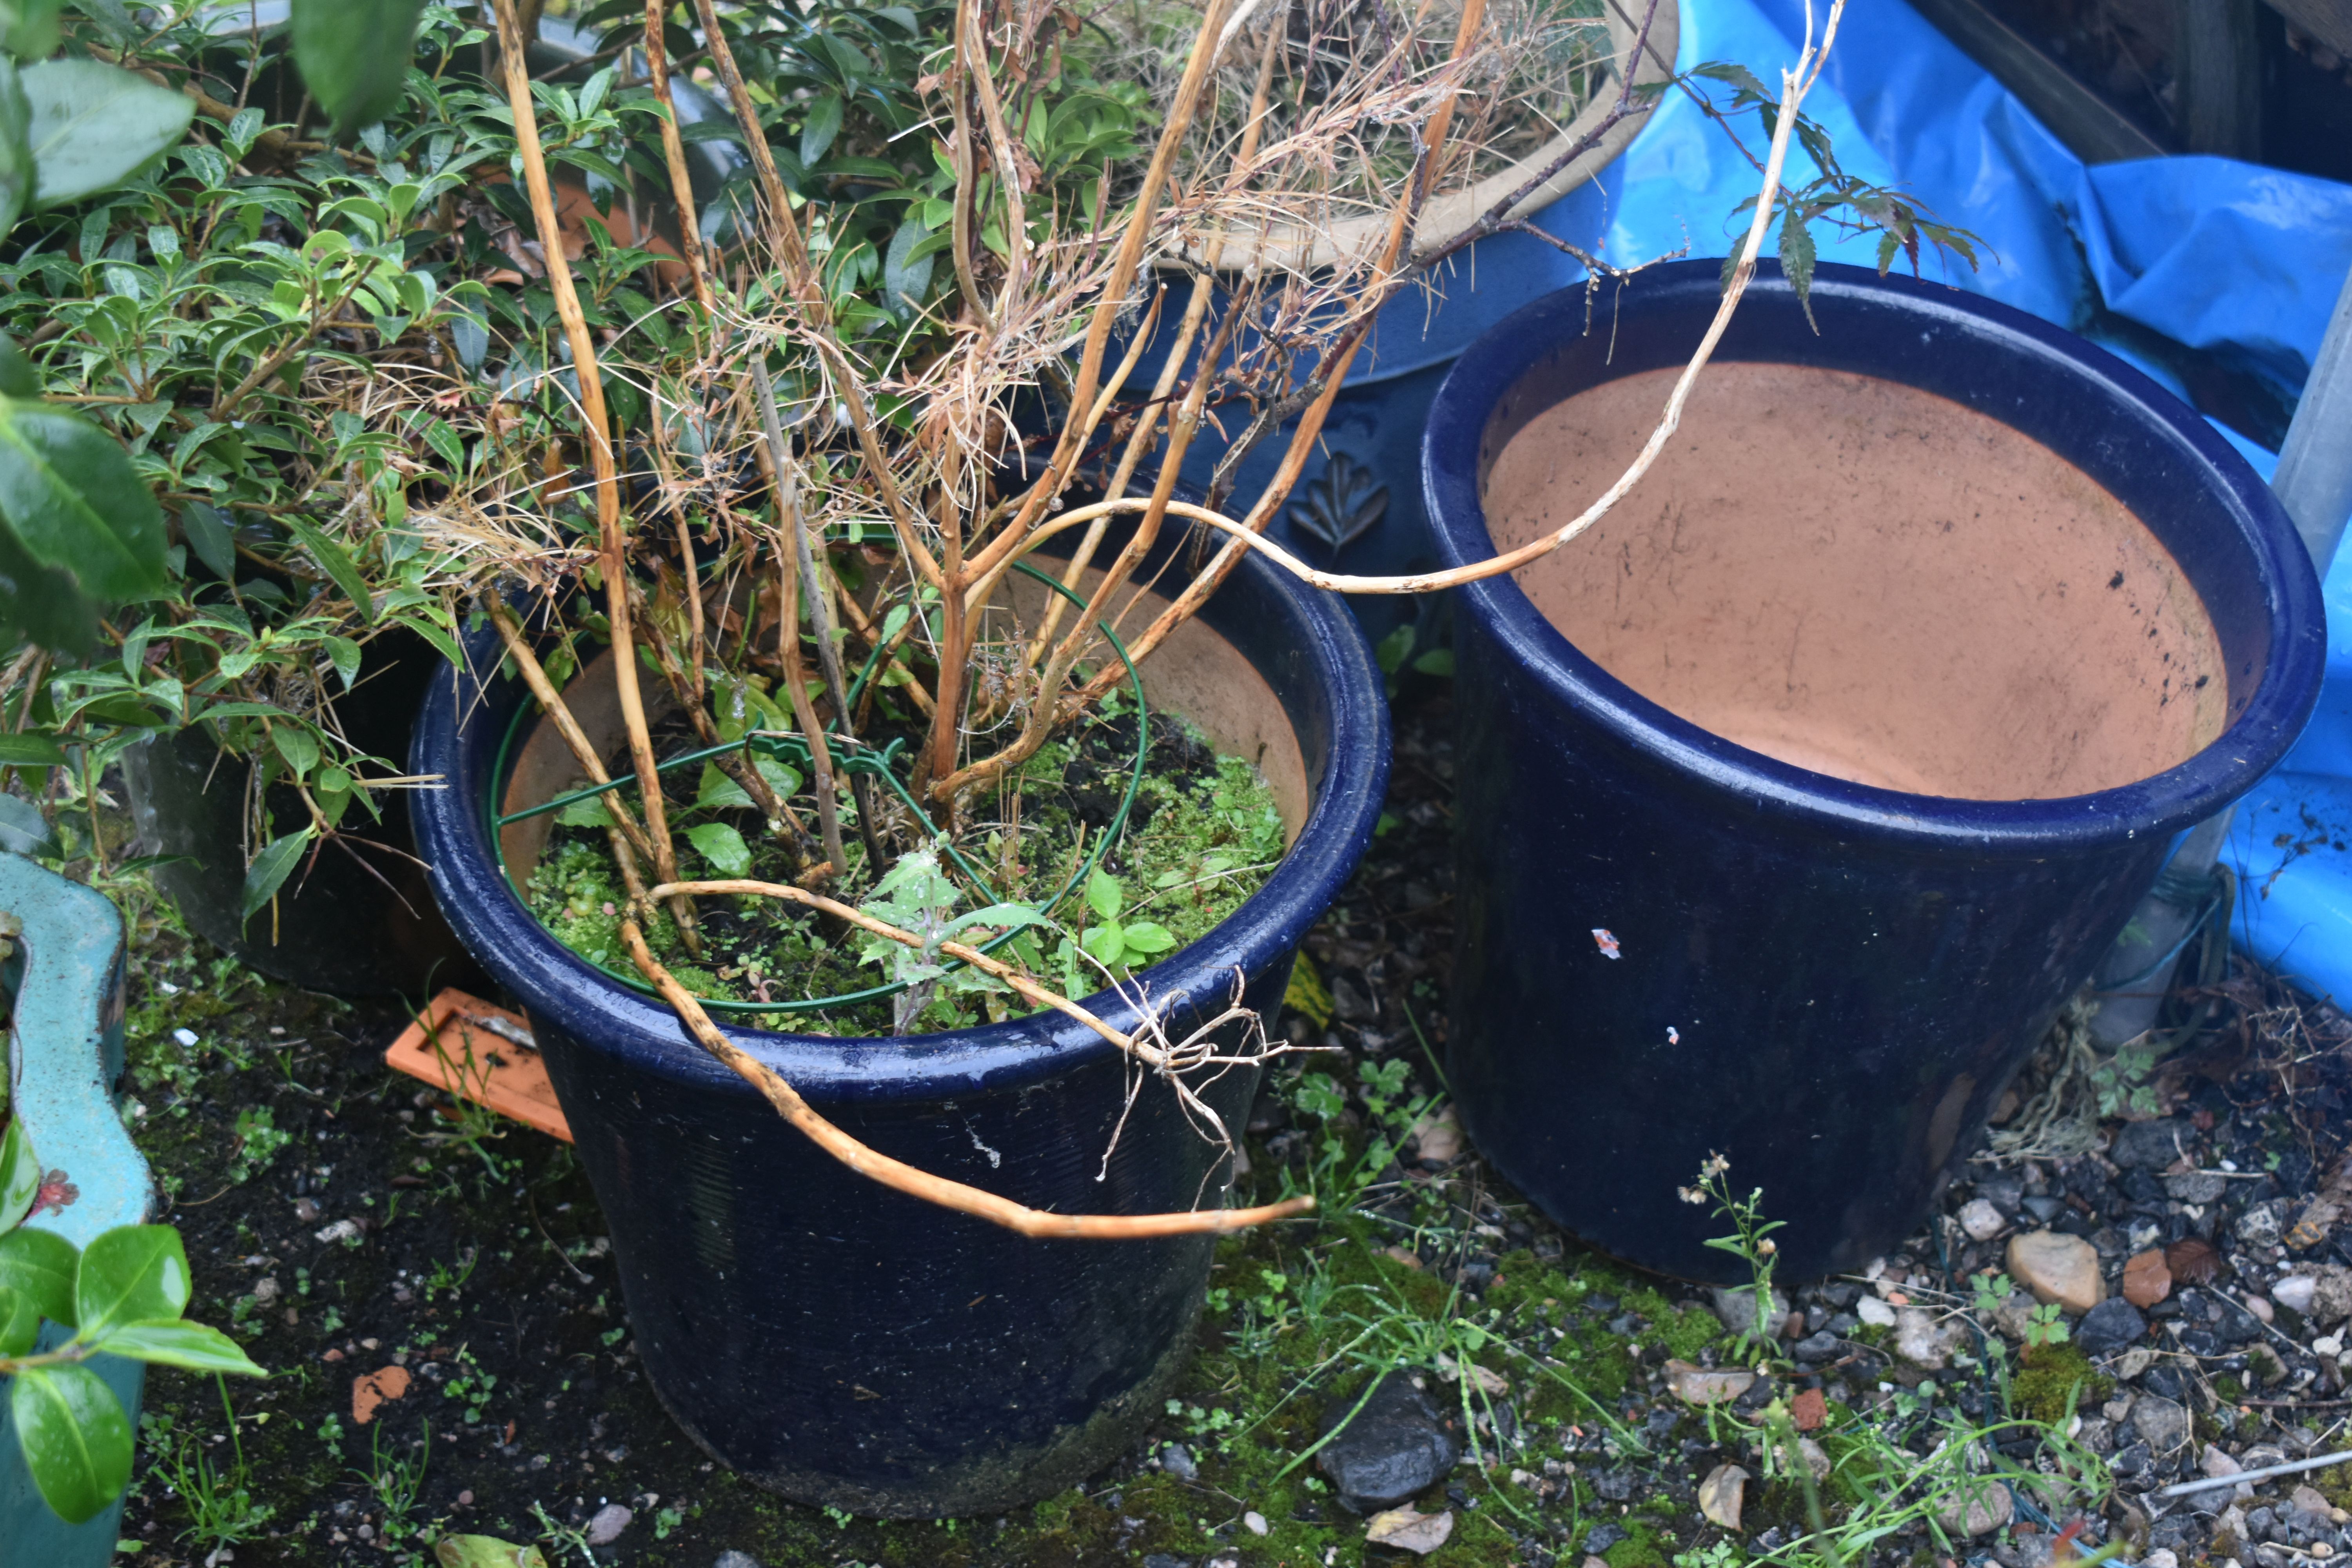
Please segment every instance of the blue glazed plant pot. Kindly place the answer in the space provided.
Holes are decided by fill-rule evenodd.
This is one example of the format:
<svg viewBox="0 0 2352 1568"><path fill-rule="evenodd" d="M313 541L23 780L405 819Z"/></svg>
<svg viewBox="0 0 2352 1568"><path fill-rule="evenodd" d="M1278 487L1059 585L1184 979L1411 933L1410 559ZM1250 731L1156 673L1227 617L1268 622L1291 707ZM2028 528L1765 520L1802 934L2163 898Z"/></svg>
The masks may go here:
<svg viewBox="0 0 2352 1568"><path fill-rule="evenodd" d="M1505 231L1481 240L1433 273L1431 289L1411 289L1386 305L1350 368L1290 500L1268 529L1269 536L1311 564L1360 574L1401 574L1429 570L1437 553L1423 505L1418 453L1432 399L1455 357L1507 314L1585 278L1583 264L1530 235ZM1528 223L1591 252L1606 235L1618 190L1617 165L1646 121L1639 114L1622 122L1518 209ZM1451 235L1524 182L1523 173L1496 175L1433 205L1417 227L1424 237ZM1234 406L1202 425L1187 451L1181 478L1193 490L1206 491L1216 465L1251 418L1246 406ZM1680 0L1661 0L1635 80L1647 84L1665 81L1679 42ZM1255 495L1274 478L1294 426L1286 426L1255 449L1235 472L1236 494ZM1129 384L1149 388L1176 335L1184 286L1172 277L1170 303ZM1415 598L1382 595L1350 598L1349 605L1376 640L1417 614ZM1601 120L1613 99L1613 87L1548 146L1525 157L1518 169L1537 171ZM1314 256L1360 252L1388 223L1378 214L1340 226ZM1644 5L1630 5L1608 13L1610 36L1622 79ZM1611 256L1620 265L1647 258Z"/></svg>
<svg viewBox="0 0 2352 1568"><path fill-rule="evenodd" d="M2233 801L2273 765L2312 711L2325 652L2318 585L2293 528L2260 479L2198 416L2141 374L2059 328L1951 289L1825 264L1812 285L1817 333L1775 269L1758 277L1658 468L1594 531L1515 574L1455 590L1461 902L1449 1069L1467 1129L1494 1163L1564 1226L1620 1258L1687 1279L1742 1282L1746 1264L1702 1244L1727 1225L1676 1197L1711 1152L1728 1157L1733 1189L1761 1187L1785 1270L1802 1278L1860 1267L1910 1233L2061 1005L2092 973L2184 830ZM1627 288L1612 331L1587 336L1580 297L1559 295L1514 314L1460 359L1436 398L1423 447L1428 504L1446 563L1473 562L1568 522L1625 468L1718 303L1717 261L1656 268Z"/></svg>
<svg viewBox="0 0 2352 1568"><path fill-rule="evenodd" d="M443 910L473 952L526 1008L610 1230L638 1350L655 1388L683 1427L717 1458L786 1496L866 1513L922 1518L992 1510L1066 1488L1118 1452L1152 1416L1185 1357L1213 1252L1209 1237L1107 1243L1035 1241L888 1190L846 1169L782 1121L751 1087L708 1057L659 1000L616 984L559 944L529 912L499 866L491 815L551 797L574 770L517 679L443 682L423 708L412 762L449 786L420 797L419 835ZM1361 633L1337 604L1253 559L1218 593L1199 620L1141 666L1152 702L1187 714L1228 752L1259 755L1295 837L1269 882L1225 923L1139 976L1156 1000L1174 1002L1171 1037L1223 1009L1241 974L1247 1005L1271 1018L1286 986L1297 942L1342 887L1369 840L1384 792L1389 742L1380 676ZM730 1030L830 1120L884 1154L1045 1210L1109 1214L1183 1210L1216 1201L1231 1175L1161 1083L1146 1081L1114 1143L1130 1086L1125 1060L1091 1033L1054 1015L902 1040ZM621 736L593 666L567 689L567 702L599 745ZM1230 1125L1246 1114L1258 1072L1230 1072L1204 1094ZM499 828L506 863L526 877L547 817ZM1187 544L1172 525L1138 579L1146 581ZM1134 1008L1108 992L1087 1005L1124 1028ZM499 668L495 640L471 647L475 669Z"/></svg>

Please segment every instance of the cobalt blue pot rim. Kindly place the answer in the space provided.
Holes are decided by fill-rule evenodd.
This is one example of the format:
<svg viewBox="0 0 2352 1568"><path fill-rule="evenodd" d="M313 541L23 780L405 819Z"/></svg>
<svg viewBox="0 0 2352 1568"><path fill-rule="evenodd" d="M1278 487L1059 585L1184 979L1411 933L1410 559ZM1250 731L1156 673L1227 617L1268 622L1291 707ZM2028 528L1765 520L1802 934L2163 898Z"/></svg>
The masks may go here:
<svg viewBox="0 0 2352 1568"><path fill-rule="evenodd" d="M2230 805L2267 774L2300 734L2315 706L2326 660L2325 616L2318 580L2291 521L2252 466L2195 411L2147 375L2097 345L2011 306L1948 286L1823 261L1811 281L1814 300L1864 293L1898 299L1919 315L1962 321L1972 336L2011 339L2021 353L2059 365L2115 400L2143 405L2231 499L2230 518L2261 570L2272 653L2247 707L2212 742L2175 766L2129 784L2074 796L1985 801L1917 795L1849 781L1794 766L1715 734L1642 696L1581 652L1541 614L1507 574L1454 589L1508 657L1549 695L1666 774L1829 832L1912 844L2043 855L2178 832ZM1530 303L1496 324L1460 355L1437 392L1424 434L1423 458L1428 518L1446 568L1493 557L1478 483L1481 445L1491 412L1566 334L1583 332L1582 289L1572 287ZM1642 283L1717 285L1721 258L1664 263L1633 281L1619 331L1633 327ZM1741 309L1794 297L1776 263L1762 262ZM1873 373L1904 382L1899 363Z"/></svg>
<svg viewBox="0 0 2352 1568"><path fill-rule="evenodd" d="M527 1006L533 1018L590 1048L626 1058L638 1068L694 1087L758 1092L706 1052L666 1003L614 983L561 944L514 893L489 850L488 820L464 763L479 748L497 751L510 705L529 700L517 679L501 700L475 672L499 668L495 630L486 626L466 641L470 668L460 674L456 703L437 686L420 714L412 762L459 782L417 795L417 834L446 916L480 963ZM1306 634L1297 645L1309 656L1301 677L1327 687L1332 722L1326 773L1298 834L1265 884L1219 926L1134 977L1152 999L1185 993L1213 1010L1234 992L1234 973L1257 974L1293 949L1352 875L1381 812L1390 758L1389 718L1381 674L1368 639L1339 601L1251 554L1236 569L1252 590L1273 595ZM714 1019L730 1039L774 1069L813 1103L920 1101L963 1092L995 1092L1050 1079L1106 1058L1117 1050L1083 1025L1052 1012L985 1026L903 1037L849 1037L748 1028ZM1108 989L1079 1001L1113 1027L1130 1031L1139 1016L1128 997ZM1202 616L1213 626L1218 602L1242 583L1227 583ZM1164 536L1181 542L1190 527Z"/></svg>

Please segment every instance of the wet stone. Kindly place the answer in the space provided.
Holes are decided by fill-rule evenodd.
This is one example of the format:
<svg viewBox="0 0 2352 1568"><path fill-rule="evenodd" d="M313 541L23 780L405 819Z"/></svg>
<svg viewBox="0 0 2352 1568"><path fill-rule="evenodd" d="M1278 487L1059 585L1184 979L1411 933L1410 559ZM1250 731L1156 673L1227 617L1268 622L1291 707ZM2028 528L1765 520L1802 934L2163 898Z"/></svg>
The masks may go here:
<svg viewBox="0 0 2352 1568"><path fill-rule="evenodd" d="M2139 1341L2147 1333L2147 1323L2137 1310L2129 1302L2117 1297L2100 1303L2090 1310L2074 1331L2074 1342L2084 1354L2096 1357L2109 1355Z"/></svg>
<svg viewBox="0 0 2352 1568"><path fill-rule="evenodd" d="M2145 1395L2135 1400L2129 1419L2133 1428L2152 1451L2160 1453L2177 1449L2187 1442L2191 1433L2189 1412L2180 1405L2170 1399L2151 1395Z"/></svg>
<svg viewBox="0 0 2352 1568"><path fill-rule="evenodd" d="M1164 1447L1160 1455L1161 1469L1181 1482L1191 1482L1198 1479L1197 1465L1184 1445L1171 1443Z"/></svg>
<svg viewBox="0 0 2352 1568"><path fill-rule="evenodd" d="M1603 1553L1627 1538L1627 1531L1613 1523L1603 1522L1593 1526L1586 1537L1583 1550L1591 1554Z"/></svg>
<svg viewBox="0 0 2352 1568"><path fill-rule="evenodd" d="M1601 1473L1591 1478L1595 1494L1604 1501L1622 1502L1631 1500L1634 1486L1634 1477L1629 1472L1620 1470Z"/></svg>
<svg viewBox="0 0 2352 1568"><path fill-rule="evenodd" d="M1814 1363L1836 1359L1842 1352L1842 1343L1838 1335L1824 1329L1796 1342L1792 1349L1795 1358L1800 1362Z"/></svg>
<svg viewBox="0 0 2352 1568"><path fill-rule="evenodd" d="M1346 1421L1347 1426L1317 1454L1317 1464L1348 1504L1358 1509L1387 1509L1415 1496L1451 1472L1462 1451L1456 1436L1441 1422L1435 1404L1402 1373L1387 1373L1359 1410L1354 1398L1334 1398L1327 1404L1322 1431L1328 1435Z"/></svg>
<svg viewBox="0 0 2352 1568"><path fill-rule="evenodd" d="M2161 1171L2194 1146L2198 1133L2190 1123L2178 1117L2125 1124L2116 1133L2108 1155L2115 1164L2126 1170Z"/></svg>
<svg viewBox="0 0 2352 1568"><path fill-rule="evenodd" d="M763 1568L763 1564L757 1559L747 1553L733 1549L721 1552L711 1568Z"/></svg>
<svg viewBox="0 0 2352 1568"><path fill-rule="evenodd" d="M2166 1194L2176 1202L2201 1206L2217 1202L2226 1194L2229 1184L2227 1177L2219 1172L2199 1171L2164 1177L2163 1184Z"/></svg>

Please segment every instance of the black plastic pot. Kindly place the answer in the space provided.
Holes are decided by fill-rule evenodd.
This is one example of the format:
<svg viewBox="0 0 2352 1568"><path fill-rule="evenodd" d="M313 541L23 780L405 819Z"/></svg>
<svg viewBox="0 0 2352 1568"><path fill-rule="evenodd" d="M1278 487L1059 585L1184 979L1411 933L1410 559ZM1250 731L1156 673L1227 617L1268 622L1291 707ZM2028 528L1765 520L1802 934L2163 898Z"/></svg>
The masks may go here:
<svg viewBox="0 0 2352 1568"><path fill-rule="evenodd" d="M396 994L420 999L443 985L478 984L478 972L436 909L410 828L410 790L383 792L380 823L354 805L342 824L347 843L329 845L290 876L278 897L278 909L241 920L251 765L245 757L226 752L207 728L197 726L142 742L126 752L122 763L131 812L145 852L175 858L154 871L154 882L195 933L264 974L320 992L348 996ZM337 702L337 714L351 742L367 754L397 760L407 752L413 715L441 656L417 637L395 632L369 642L361 682ZM280 826L308 820L297 794L279 784L269 804Z"/></svg>
<svg viewBox="0 0 2352 1568"><path fill-rule="evenodd" d="M520 823L493 829L493 802L523 803L509 769L543 799L571 775L566 757L521 735L538 723L519 679L438 684L419 721L412 766L447 774L453 788L419 802L419 834L442 906L476 954L527 1010L611 1233L635 1342L654 1387L684 1428L712 1455L785 1495L870 1513L921 1517L990 1510L1066 1488L1108 1459L1153 1415L1187 1351L1213 1249L1206 1237L1126 1243L1035 1241L887 1190L832 1161L691 1040L668 1007L598 973L555 942L521 903L494 855L520 868L538 852ZM1047 1210L1115 1214L1190 1209L1230 1181L1163 1084L1146 1082L1103 1170L1129 1087L1124 1060L1088 1031L1053 1016L905 1040L731 1030L825 1115L885 1154ZM1239 656L1194 691L1211 710L1244 686L1264 685L1274 750L1296 744L1295 841L1267 885L1228 921L1142 975L1155 999L1183 998L1172 1025L1223 1005L1239 971L1251 1005L1272 1016L1299 938L1339 890L1368 842L1384 790L1388 747L1380 676L1364 638L1342 607L1252 561L1212 601L1197 636L1217 637ZM1228 1121L1246 1113L1257 1072L1232 1072L1207 1094ZM612 726L585 694L575 710L593 735ZM1133 1012L1108 993L1087 1004L1114 1021ZM1173 526L1142 580L1183 546ZM485 643L474 667L495 671L499 660Z"/></svg>
<svg viewBox="0 0 2352 1568"><path fill-rule="evenodd" d="M1857 1268L1909 1234L2054 1015L2108 948L2184 827L2210 816L2263 777L2312 710L2325 653L2318 585L2293 529L2259 478L2199 416L2142 375L2062 330L1959 290L1824 265L1813 284L1814 331L1777 271L1759 277L1706 374L1738 374L1745 364L1812 366L1925 392L2024 436L2105 489L2170 558L2176 605L2202 605L2226 700L2210 715L2211 742L2158 772L2050 798L1961 798L1856 783L1749 749L1648 699L1561 633L1512 576L1456 591L1460 919L1449 1070L1468 1131L1496 1166L1562 1224L1611 1254L1670 1275L1744 1280L1746 1265L1701 1243L1726 1225L1676 1196L1712 1151L1728 1157L1733 1188L1760 1187L1790 1277ZM1437 397L1423 447L1429 510L1449 563L1491 556L1490 481L1510 439L1571 396L1685 362L1718 302L1717 261L1659 267L1631 281L1590 337L1580 292L1523 309L1464 354ZM1790 550L1836 493L1900 479L1900 460L1883 472L1750 485L1733 522ZM2148 588L2106 571L2053 585L2040 613L2053 619ZM1641 540L1599 532L1568 545L1622 584L1635 584ZM1638 488L1606 526L1683 528L1677 492ZM1723 634L1773 607L1761 583L1711 624ZM1602 487L1563 479L1554 515L1562 522ZM1993 573L2029 578L2042 552L2029 542ZM1933 580L1965 610L1980 581ZM1964 534L1998 518L1991 508L1943 521ZM1643 431L1664 401L1660 384L1637 409ZM2031 729L2015 744L2056 746L2066 735ZM1580 636L1598 647L1614 623L1598 616ZM1705 633L1671 652L1705 659ZM1612 479L1638 437L1602 466Z"/></svg>

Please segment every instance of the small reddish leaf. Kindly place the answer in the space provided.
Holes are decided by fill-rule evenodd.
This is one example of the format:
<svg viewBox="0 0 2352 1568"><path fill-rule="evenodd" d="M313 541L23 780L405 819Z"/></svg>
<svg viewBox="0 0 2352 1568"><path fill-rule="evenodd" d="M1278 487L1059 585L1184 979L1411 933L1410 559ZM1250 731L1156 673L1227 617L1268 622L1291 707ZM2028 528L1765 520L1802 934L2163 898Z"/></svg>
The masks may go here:
<svg viewBox="0 0 2352 1568"><path fill-rule="evenodd" d="M2164 1260L2172 1279L2193 1286L2208 1283L2219 1275L2221 1264L2218 1251L2211 1243L2193 1235L2172 1244L2164 1250Z"/></svg>

